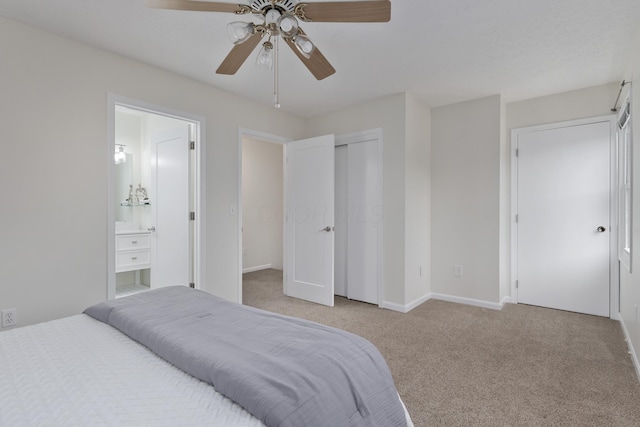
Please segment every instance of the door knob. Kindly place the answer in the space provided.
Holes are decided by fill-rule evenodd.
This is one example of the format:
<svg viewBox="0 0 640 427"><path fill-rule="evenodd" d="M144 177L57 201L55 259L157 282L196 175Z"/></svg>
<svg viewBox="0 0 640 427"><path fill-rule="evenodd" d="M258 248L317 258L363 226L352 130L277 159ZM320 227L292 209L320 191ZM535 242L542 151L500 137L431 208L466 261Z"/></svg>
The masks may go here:
<svg viewBox="0 0 640 427"><path fill-rule="evenodd" d="M320 230L321 231L328 232L332 231L332 227L328 226L326 226L326 227Z"/></svg>
<svg viewBox="0 0 640 427"><path fill-rule="evenodd" d="M606 228L604 226L600 226L597 228L597 232L602 233L606 231Z"/></svg>
<svg viewBox="0 0 640 427"><path fill-rule="evenodd" d="M156 230L155 226L150 226L152 227L148 228L148 231L151 232L155 232Z"/></svg>

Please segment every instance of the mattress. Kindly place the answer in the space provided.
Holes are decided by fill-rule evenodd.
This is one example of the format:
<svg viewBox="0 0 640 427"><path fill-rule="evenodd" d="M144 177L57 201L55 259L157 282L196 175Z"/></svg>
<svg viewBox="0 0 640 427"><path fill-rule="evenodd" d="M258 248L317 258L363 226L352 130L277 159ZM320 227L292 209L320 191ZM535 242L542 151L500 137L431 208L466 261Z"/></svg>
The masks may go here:
<svg viewBox="0 0 640 427"><path fill-rule="evenodd" d="M217 392L214 388L174 367L112 327L83 314L0 333L0 426L191 426L256 427L265 425L241 407Z"/></svg>

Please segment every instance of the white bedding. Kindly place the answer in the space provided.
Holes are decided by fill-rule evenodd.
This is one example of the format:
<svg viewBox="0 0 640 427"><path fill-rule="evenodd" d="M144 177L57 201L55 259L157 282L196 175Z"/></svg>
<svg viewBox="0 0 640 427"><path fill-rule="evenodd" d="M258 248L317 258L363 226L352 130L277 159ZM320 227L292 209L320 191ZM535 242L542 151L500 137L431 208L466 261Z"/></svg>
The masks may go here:
<svg viewBox="0 0 640 427"><path fill-rule="evenodd" d="M115 329L86 315L83 314L7 331L0 333L0 426L93 426L159 426L264 427L263 423L209 385L183 372ZM404 407L408 427L414 426Z"/></svg>
<svg viewBox="0 0 640 427"><path fill-rule="evenodd" d="M238 405L216 392L214 388L172 366L115 329L86 315L79 315L0 333L0 426L191 426L256 427L265 425Z"/></svg>

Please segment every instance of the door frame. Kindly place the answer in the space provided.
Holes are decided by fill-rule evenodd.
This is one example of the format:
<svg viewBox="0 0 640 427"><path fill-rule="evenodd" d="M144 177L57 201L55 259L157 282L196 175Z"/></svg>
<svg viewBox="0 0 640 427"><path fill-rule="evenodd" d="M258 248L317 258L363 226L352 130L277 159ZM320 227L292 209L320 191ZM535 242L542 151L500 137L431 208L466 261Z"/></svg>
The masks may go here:
<svg viewBox="0 0 640 427"><path fill-rule="evenodd" d="M237 303L242 304L243 278L243 207L242 203L243 197L242 189L243 185L242 173L243 151L243 138L247 137L269 143L278 144L283 147L283 172L285 168L284 160L286 156L285 144L293 140L292 138L275 135L247 128L238 127L238 143L237 188L237 249L238 269L237 292ZM283 203L286 203L286 176L283 174ZM286 269L286 259L283 255L283 269ZM283 240L283 254L286 242Z"/></svg>
<svg viewBox="0 0 640 427"><path fill-rule="evenodd" d="M517 287L518 269L518 254L517 250L518 234L517 216L518 196L518 161L517 152L519 135L526 133L599 123L609 123L610 129L610 180L609 201L610 205L609 212L610 217L609 224L610 235L609 260L609 318L619 320L619 280L618 245L618 218L617 185L618 176L617 169L616 116L613 114L583 119L573 120L512 129L511 134L511 239L510 248L511 260L510 264L511 302L518 304L518 291Z"/></svg>
<svg viewBox="0 0 640 427"><path fill-rule="evenodd" d="M243 212L242 201L242 159L243 137L249 137L271 143L276 143L283 146L283 204L286 205L286 154L285 143L295 140L292 138L275 135L247 128L239 127L238 131L237 200L237 257L238 261L237 302L242 303L243 258L242 249L242 232L243 228L242 219ZM335 136L335 146L376 140L378 144L379 162L379 180L377 184L379 189L379 198L383 214L382 220L378 228L378 240L379 244L378 257L378 306L382 307L383 301L384 254L383 250L384 220L383 175L383 128L373 129L338 135ZM286 255L284 257L286 241L286 229L283 229L283 268L286 272ZM286 292L286 282L283 276L283 292Z"/></svg>
<svg viewBox="0 0 640 427"><path fill-rule="evenodd" d="M194 251L193 255L195 288L200 288L206 275L206 244L206 187L205 163L206 133L206 121L204 117L184 112L111 93L107 97L108 128L107 133L107 242L107 300L115 299L116 292L115 253L115 211L113 203L114 194L115 168L113 157L115 142L115 113L117 105L147 113L164 116L185 121L194 125L195 148L194 152L195 198L195 226L193 247Z"/></svg>

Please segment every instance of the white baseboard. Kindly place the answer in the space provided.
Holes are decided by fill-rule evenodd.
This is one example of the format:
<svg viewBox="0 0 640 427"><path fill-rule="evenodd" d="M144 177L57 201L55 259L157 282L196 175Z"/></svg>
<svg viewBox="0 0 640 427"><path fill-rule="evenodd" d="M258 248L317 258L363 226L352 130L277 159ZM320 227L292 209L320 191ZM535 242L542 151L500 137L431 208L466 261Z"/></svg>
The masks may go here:
<svg viewBox="0 0 640 427"><path fill-rule="evenodd" d="M510 302L510 297L506 297L499 303L494 303L486 301L454 296L445 294L429 293L417 299L410 303L405 305L394 303L384 301L379 307L403 313L407 313L428 300L432 299L469 305L496 310L502 310L504 304Z"/></svg>
<svg viewBox="0 0 640 427"><path fill-rule="evenodd" d="M432 293L431 298L433 299L469 305L485 308L496 310L502 310L503 306L503 303L494 303L482 300L478 300L474 299L443 294Z"/></svg>
<svg viewBox="0 0 640 427"><path fill-rule="evenodd" d="M263 270L272 268L272 264L265 264L267 265L255 266L256 267L243 268L242 272L245 273L253 272Z"/></svg>
<svg viewBox="0 0 640 427"><path fill-rule="evenodd" d="M378 306L381 308L387 309L398 312L403 313L407 313L408 311L405 305L394 303L384 301Z"/></svg>
<svg viewBox="0 0 640 427"><path fill-rule="evenodd" d="M407 313L416 307L430 299L431 294L427 294L421 297L406 305L383 301L383 303L379 307L403 313Z"/></svg>
<svg viewBox="0 0 640 427"><path fill-rule="evenodd" d="M627 345L630 356L631 356L638 380L640 381L640 364L627 329L627 328L621 315L618 315L618 317Z"/></svg>

